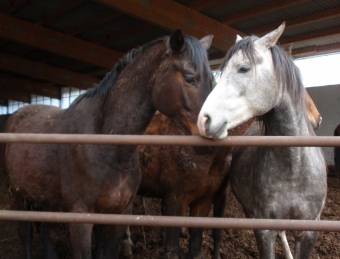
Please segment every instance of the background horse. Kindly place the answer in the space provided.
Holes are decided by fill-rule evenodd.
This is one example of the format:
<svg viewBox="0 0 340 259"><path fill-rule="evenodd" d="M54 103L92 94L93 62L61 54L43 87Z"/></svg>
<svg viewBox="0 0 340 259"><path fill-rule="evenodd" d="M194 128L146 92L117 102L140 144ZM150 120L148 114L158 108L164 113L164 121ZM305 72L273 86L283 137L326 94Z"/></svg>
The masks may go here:
<svg viewBox="0 0 340 259"><path fill-rule="evenodd" d="M198 122L199 130L203 136L219 139L227 136L228 130L255 116L263 116L263 123L264 135L277 136L313 136L314 132L308 120L306 109L305 93L298 68L294 64L291 59L276 43L284 29L284 24L277 29L260 38L253 36L242 39L238 37L237 42L227 54L221 79L205 102L200 112ZM326 168L325 163L321 149L316 147L245 147L235 149L230 171L231 185L236 197L241 204L247 217L254 218L319 220L325 202L327 189ZM269 230L254 230L261 258L275 258L275 240L279 232L283 236L285 232ZM295 243L295 258L309 258L319 233L310 231L294 231Z"/></svg>
<svg viewBox="0 0 340 259"><path fill-rule="evenodd" d="M57 133L86 134L143 134L157 110L183 124L187 131L193 134L197 134L196 119L200 108L210 91L212 75L209 67L206 50L211 44L212 36L206 36L200 41L192 37L183 35L179 29L170 36L158 39L128 53L105 77L97 87L88 91L76 99L74 103L66 110L50 106L32 105L23 107L9 118L6 125L6 132L17 133ZM14 205L14 209L25 209L26 202L18 199L21 194L26 200L32 200L45 210L55 210L59 209L72 212L99 213L113 213L118 214L131 213L131 202L135 196L140 183L141 176L138 161L137 146L41 144L8 144L6 148L6 164L11 182L12 190L17 198ZM91 258L91 235L93 224L77 224L71 223L70 228L71 241L75 258ZM98 257L117 258L119 244L126 226L107 226L99 243L104 247ZM31 258L31 244L32 232L30 223L19 222L19 235L22 239L26 258ZM47 258L56 258L50 243L44 239Z"/></svg>
<svg viewBox="0 0 340 259"><path fill-rule="evenodd" d="M227 157L232 151L233 147L218 148L210 154L198 155L193 147L189 146L152 146L139 146L139 159L142 172L142 179L138 194L148 197L158 198L162 199L162 215L173 216L184 216L189 206L190 210L190 216L197 217L207 217L210 211L216 193L219 191L223 192L226 186L224 183L226 179L226 175L229 164ZM146 132L146 134L157 135L186 135L186 131L170 119L161 114L156 114ZM164 251L164 258L178 258L179 248L180 228L166 228L165 244ZM189 253L189 258L202 258L202 229L192 228L188 230L190 234ZM244 135L253 120L249 121L235 128L231 132L232 135ZM219 206L214 208L214 216L224 217L224 207ZM219 249L214 250L214 258L219 258Z"/></svg>
<svg viewBox="0 0 340 259"><path fill-rule="evenodd" d="M336 171L337 174L340 179L340 147L334 147L334 164ZM340 136L340 124L335 128L334 132L334 136Z"/></svg>

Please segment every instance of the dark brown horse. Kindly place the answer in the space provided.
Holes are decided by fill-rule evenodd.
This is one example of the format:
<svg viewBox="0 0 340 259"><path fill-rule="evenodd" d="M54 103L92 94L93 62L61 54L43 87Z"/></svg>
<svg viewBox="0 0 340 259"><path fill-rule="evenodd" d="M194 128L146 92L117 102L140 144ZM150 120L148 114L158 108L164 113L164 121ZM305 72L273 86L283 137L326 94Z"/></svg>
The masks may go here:
<svg viewBox="0 0 340 259"><path fill-rule="evenodd" d="M336 171L337 174L340 179L340 147L334 147L334 164ZM335 128L334 132L334 136L340 136L340 124Z"/></svg>
<svg viewBox="0 0 340 259"><path fill-rule="evenodd" d="M197 134L196 119L200 108L210 91L212 75L208 63L206 50L211 44L212 36L206 36L200 41L192 37L183 35L179 29L170 36L158 39L128 53L105 77L98 86L81 95L66 111L52 106L32 105L23 107L9 118L6 125L6 132L17 133L60 133L83 134L143 134L157 110L172 118L192 134ZM131 212L131 203L137 192L141 178L136 146L83 145L29 144L8 144L6 148L6 163L12 187L17 197L22 195L27 200L32 200L46 211L59 209L72 212L125 214ZM71 241L75 258L91 258L91 242L92 224L70 224ZM104 246L101 256L105 258L118 258L118 246L127 226L109 226L102 232L106 235L99 240ZM29 223L21 222L19 226L19 234L24 244L25 258L31 258L31 228ZM14 209L25 209L25 203L18 198L14 205ZM46 258L56 258L49 249Z"/></svg>
<svg viewBox="0 0 340 259"><path fill-rule="evenodd" d="M190 208L190 216L197 217L207 217L213 204L214 198L218 199L223 196L225 191L226 175L230 162L227 157L232 151L233 147L218 148L210 154L198 155L193 147L167 146L139 146L139 159L142 172L142 179L138 194L147 197L162 198L162 215L183 216L186 214L188 207ZM186 131L174 122L160 113L156 114L146 132L146 134L157 135L185 135ZM180 228L167 228L165 240L164 258L178 258L180 232ZM190 258L202 258L202 253L201 249L202 243L202 229L193 228L188 230L190 234L189 255ZM231 130L231 135L244 135L251 124L253 119ZM214 209L214 216L219 217L224 217L224 207L217 205ZM219 258L219 245L216 241L217 248L214 252L214 258Z"/></svg>

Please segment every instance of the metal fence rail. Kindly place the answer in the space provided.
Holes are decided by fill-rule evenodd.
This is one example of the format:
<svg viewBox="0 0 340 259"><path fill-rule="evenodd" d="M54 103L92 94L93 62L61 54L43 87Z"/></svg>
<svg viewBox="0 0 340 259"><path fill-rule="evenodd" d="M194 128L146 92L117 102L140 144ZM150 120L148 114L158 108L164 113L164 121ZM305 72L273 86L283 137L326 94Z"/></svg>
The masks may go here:
<svg viewBox="0 0 340 259"><path fill-rule="evenodd" d="M148 135L109 135L87 134L46 134L0 133L0 142L17 143L47 143L58 144L93 144L116 145L171 145L194 146L280 146L284 147L295 146L307 146L330 147L340 146L340 137L320 136L237 136L231 136L221 140L214 140L208 139L198 136L190 136Z"/></svg>
<svg viewBox="0 0 340 259"><path fill-rule="evenodd" d="M252 219L230 218L211 218L189 217L153 216L123 215L101 214L75 213L47 212L21 211L16 211L0 210L0 221L27 221L48 222L71 223L84 223L103 224L126 225L160 226L169 227L189 227L212 228L245 229L259 229L317 231L331 231L340 232L340 221L287 220ZM139 135L103 135L81 134L28 134L0 133L0 143L35 143L42 144L46 143L51 144L93 144L116 145L171 145L194 146L280 146L284 147L297 146L340 147L340 137L316 136L307 137L295 136L231 136L219 141L202 138L198 136L173 136Z"/></svg>
<svg viewBox="0 0 340 259"><path fill-rule="evenodd" d="M49 212L19 211L0 211L0 220L15 221L57 222L60 223L86 223L101 224L150 226L179 227L220 228L233 229L255 229L278 230L325 231L336 232L340 232L340 221L326 221L304 220L289 220L267 219L226 218L179 217L169 216L151 216L129 215L103 214L73 213Z"/></svg>

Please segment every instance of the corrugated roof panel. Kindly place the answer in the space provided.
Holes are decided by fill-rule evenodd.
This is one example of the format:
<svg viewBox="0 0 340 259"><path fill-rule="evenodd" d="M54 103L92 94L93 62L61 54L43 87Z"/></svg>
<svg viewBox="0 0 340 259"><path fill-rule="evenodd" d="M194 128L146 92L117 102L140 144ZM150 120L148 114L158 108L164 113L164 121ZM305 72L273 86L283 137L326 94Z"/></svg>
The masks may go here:
<svg viewBox="0 0 340 259"><path fill-rule="evenodd" d="M176 2L182 4L183 5L187 5L194 0L175 0Z"/></svg>
<svg viewBox="0 0 340 259"><path fill-rule="evenodd" d="M123 29L139 24L141 21L137 19L130 16L123 14L125 15L123 15L108 22L102 24L84 32L76 36L85 40L89 40L97 38L107 34L112 34L110 33L118 32Z"/></svg>
<svg viewBox="0 0 340 259"><path fill-rule="evenodd" d="M340 41L340 36L332 36L334 37L329 37L320 39L310 40L308 42L294 43L293 45L293 49L301 48L304 47L308 46L312 46L316 45L317 46L321 46L330 44L339 43Z"/></svg>
<svg viewBox="0 0 340 259"><path fill-rule="evenodd" d="M251 18L247 19L243 21L232 25L232 27L240 31L244 31L261 26L266 25L277 22L283 22L283 21L313 13L319 12L340 6L340 0L329 0L321 1L317 0L313 0L302 4L297 5L287 8L281 10L275 11L265 14Z"/></svg>
<svg viewBox="0 0 340 259"><path fill-rule="evenodd" d="M292 28L288 28L287 31L286 29L283 35L285 37L295 36L301 34L320 31L331 28L338 27L340 26L340 17L336 18L335 18L323 21L313 23L305 25Z"/></svg>
<svg viewBox="0 0 340 259"><path fill-rule="evenodd" d="M24 5L13 12L12 15L19 18L27 21L34 22L39 19L61 8L69 3L69 1L67 0L55 0L51 1L41 0L33 0L29 1Z"/></svg>
<svg viewBox="0 0 340 259"><path fill-rule="evenodd" d="M119 39L109 43L104 46L117 50L118 50L124 53L128 53L129 49L137 47L145 44L148 42L158 38L164 36L170 35L170 32L167 31L159 28L151 28L144 31L138 32L128 37Z"/></svg>
<svg viewBox="0 0 340 259"><path fill-rule="evenodd" d="M202 13L214 19L220 20L219 19L228 15L259 6L267 3L274 2L270 0L245 0L241 1L235 0L225 4L219 5L204 11Z"/></svg>
<svg viewBox="0 0 340 259"><path fill-rule="evenodd" d="M77 26L80 26L102 15L112 12L112 9L106 7L95 2L87 1L85 3L69 12L56 19L50 23L45 26L47 27L62 32L70 28L73 28Z"/></svg>

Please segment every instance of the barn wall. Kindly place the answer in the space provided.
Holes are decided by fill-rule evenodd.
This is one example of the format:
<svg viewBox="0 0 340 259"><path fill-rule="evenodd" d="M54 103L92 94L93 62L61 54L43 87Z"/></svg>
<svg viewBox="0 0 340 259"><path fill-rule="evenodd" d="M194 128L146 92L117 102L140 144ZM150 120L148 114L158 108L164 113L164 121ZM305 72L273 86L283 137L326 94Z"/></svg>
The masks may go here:
<svg viewBox="0 0 340 259"><path fill-rule="evenodd" d="M333 136L334 130L339 123L340 125L340 85L331 85L333 86L328 86L307 88L308 93L309 93L322 116L323 120L320 128L316 130L316 134L320 136ZM334 165L333 156L334 149L329 147L324 147L323 149L326 159L328 165Z"/></svg>

